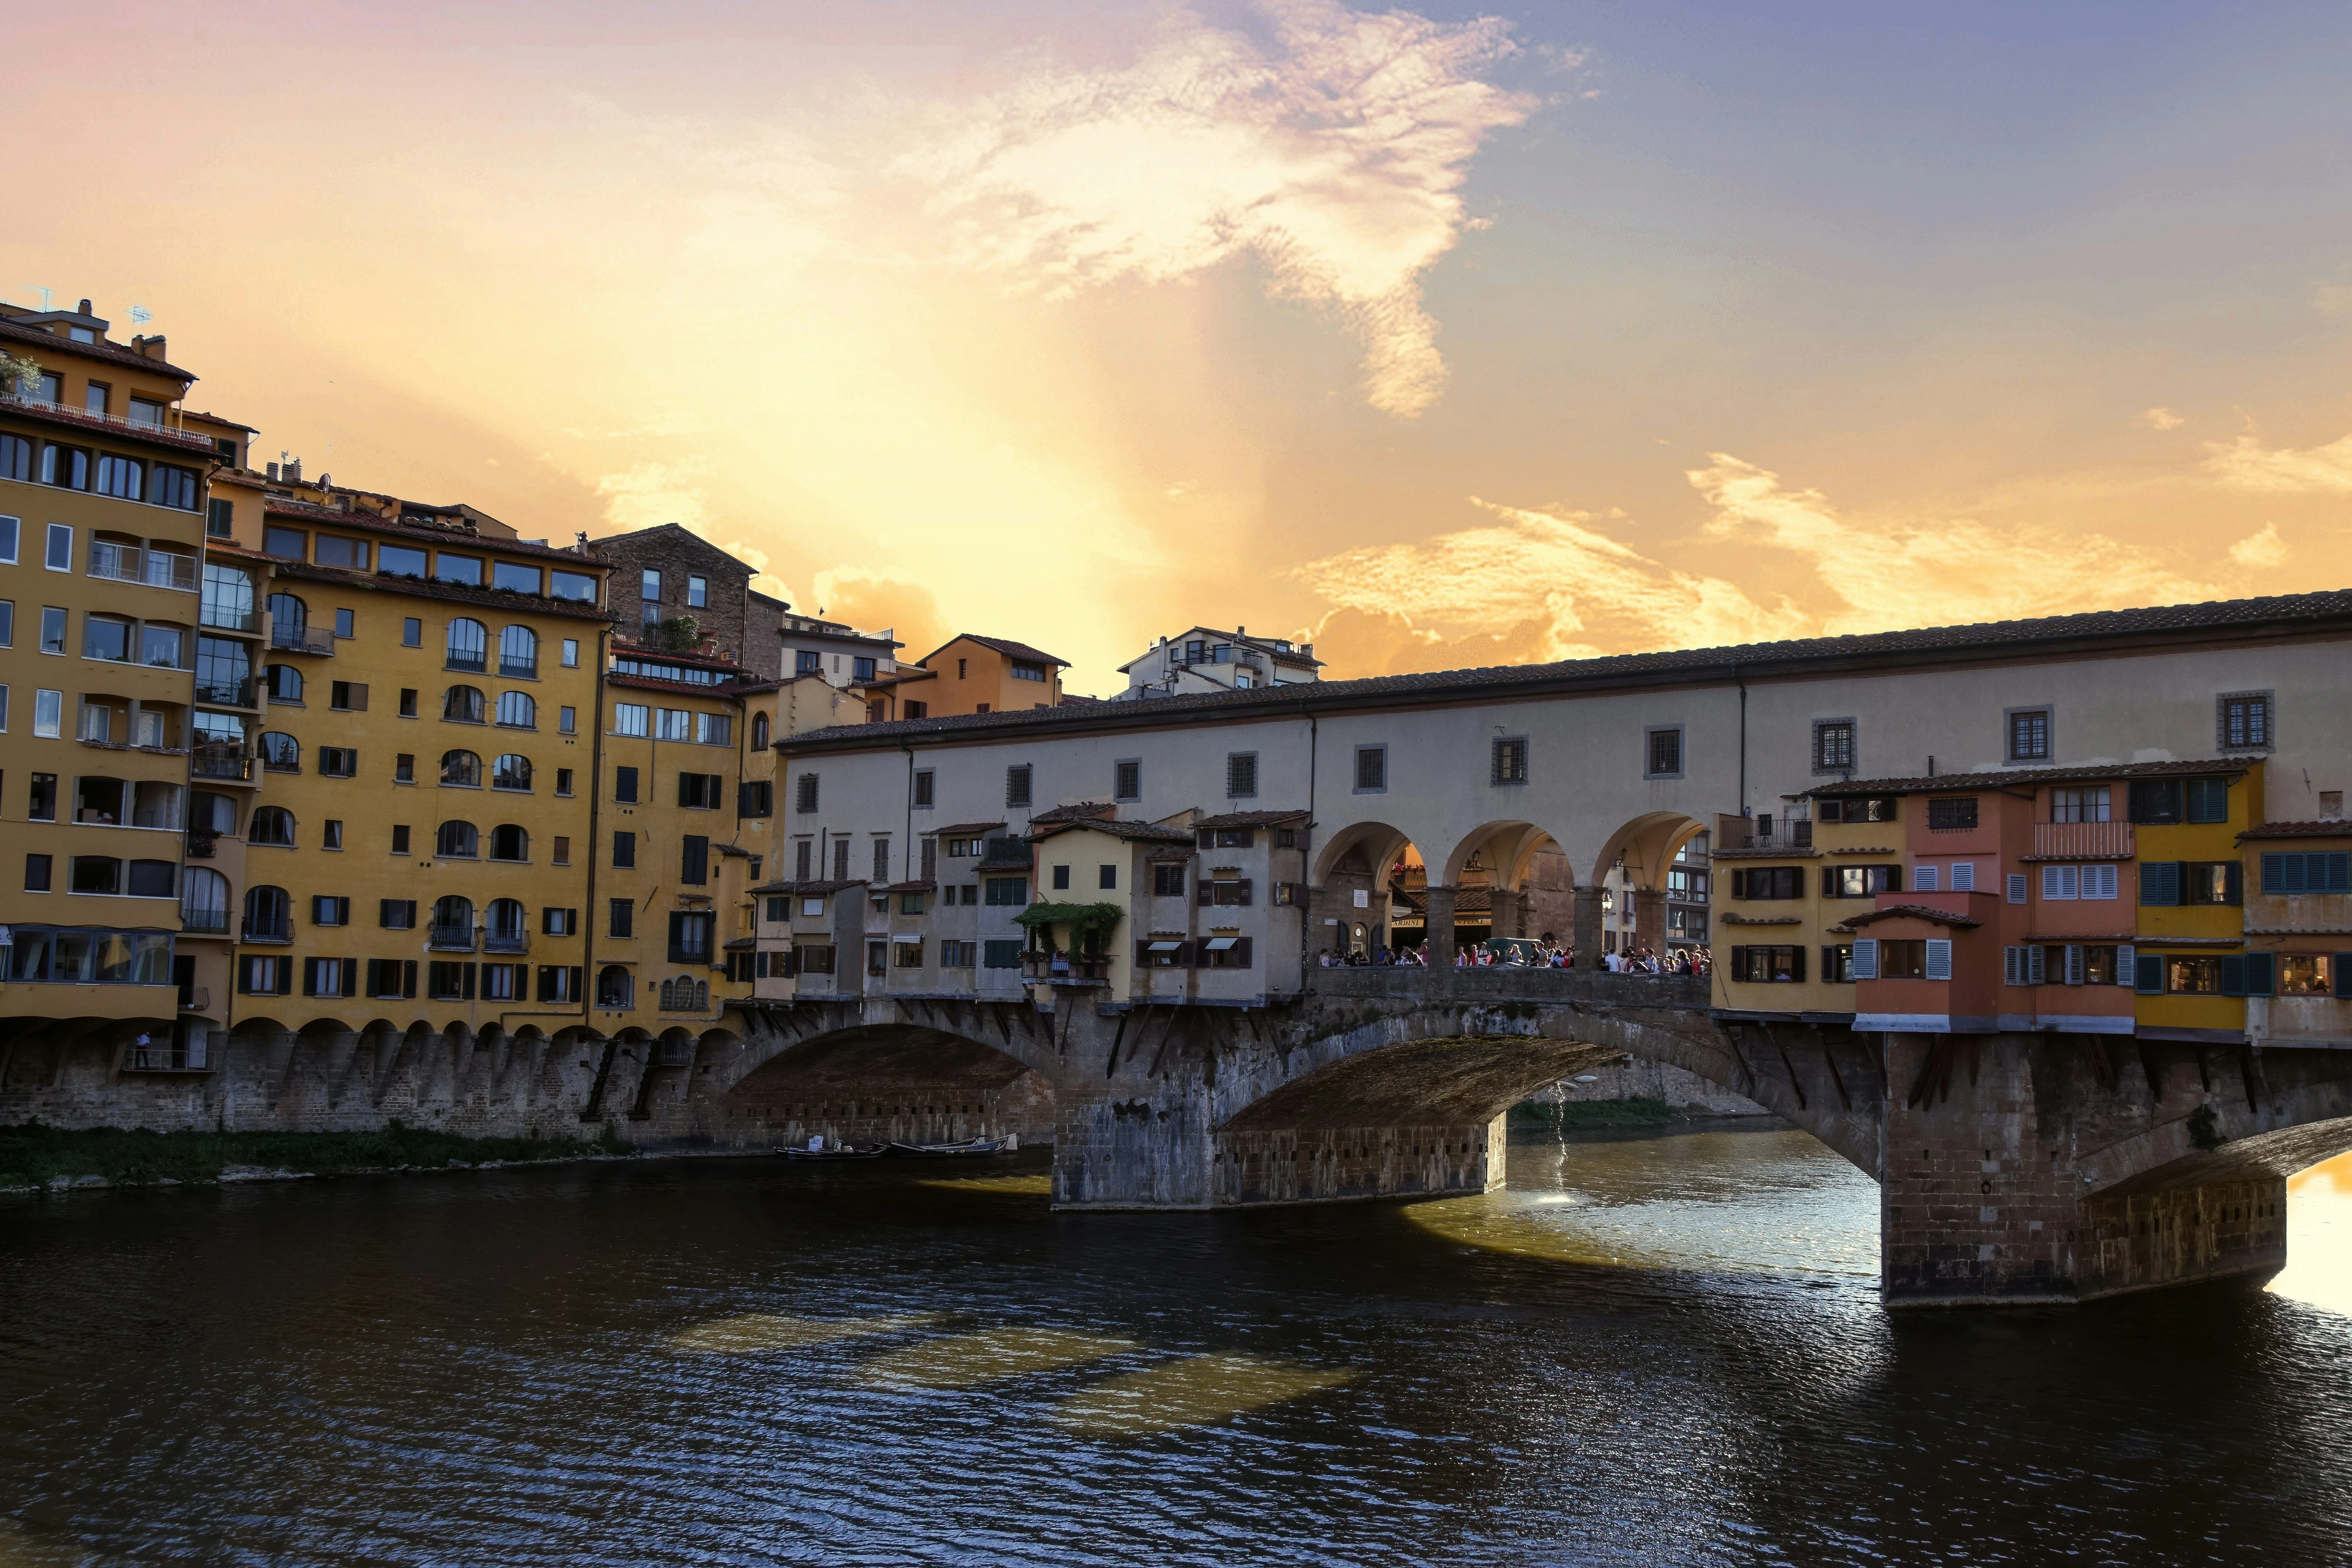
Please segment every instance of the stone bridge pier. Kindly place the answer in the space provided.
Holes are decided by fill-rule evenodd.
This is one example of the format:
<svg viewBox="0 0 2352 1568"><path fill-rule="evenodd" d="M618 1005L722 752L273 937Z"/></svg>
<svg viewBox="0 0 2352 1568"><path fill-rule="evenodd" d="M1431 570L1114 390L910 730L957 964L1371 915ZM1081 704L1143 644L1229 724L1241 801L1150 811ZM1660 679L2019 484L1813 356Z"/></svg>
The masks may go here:
<svg viewBox="0 0 2352 1568"><path fill-rule="evenodd" d="M1543 1085L1623 1054L1675 1065L1762 1104L1882 1183L1882 1288L1890 1306L2069 1301L2196 1280L2273 1272L2284 1263L2285 1175L2352 1145L2352 1052L2240 1049L2058 1035L1936 1036L1856 1034L1834 1022L1796 1025L1711 1014L1704 981L1574 971L1359 969L1315 973L1303 997L1263 1008L1162 1004L1110 1009L1085 986L1057 987L1053 1006L945 998L807 1004L769 1010L719 1059L704 1061L640 1136L749 1146L829 1136L932 1140L1009 1132L1054 1142L1053 1203L1063 1211L1214 1208L1484 1193L1505 1180L1507 1110Z"/></svg>

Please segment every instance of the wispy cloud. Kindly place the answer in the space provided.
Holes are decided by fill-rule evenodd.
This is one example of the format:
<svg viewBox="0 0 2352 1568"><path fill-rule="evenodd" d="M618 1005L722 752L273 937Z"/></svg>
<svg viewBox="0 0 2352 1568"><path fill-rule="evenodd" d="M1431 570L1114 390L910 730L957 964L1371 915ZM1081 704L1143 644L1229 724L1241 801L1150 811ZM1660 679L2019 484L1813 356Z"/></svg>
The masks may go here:
<svg viewBox="0 0 2352 1568"><path fill-rule="evenodd" d="M698 533L706 533L709 521L709 504L701 485L698 465L656 462L642 463L625 470L604 475L595 482L596 493L604 499L605 519L614 531L627 531L677 521Z"/></svg>
<svg viewBox="0 0 2352 1568"><path fill-rule="evenodd" d="M2205 468L2224 485L2236 489L2286 494L2324 494L2352 493L2352 433L2320 447L2300 449L2266 447L2256 436L2245 435L2228 444L2210 444Z"/></svg>
<svg viewBox="0 0 2352 1568"><path fill-rule="evenodd" d="M899 162L898 169L932 185L962 261L1062 294L1126 279L1161 283L1191 279L1246 253L1265 267L1274 293L1333 308L1366 342L1365 393L1374 407L1409 417L1436 400L1446 378L1420 280L1465 227L1461 189L1470 160L1488 135L1526 117L1532 101L1487 83L1478 74L1512 47L1500 21L1443 25L1402 10L1365 15L1328 0L1281 0L1265 7L1269 40L1263 43L1182 11L1170 16L1132 65L1094 71L1041 65L1007 89L955 110L956 130Z"/></svg>
<svg viewBox="0 0 2352 1568"><path fill-rule="evenodd" d="M1433 668L1481 643L1506 659L1546 659L1979 621L2212 596L2216 588L2105 535L2052 527L1989 524L1962 518L1848 517L1816 490L1786 487L1776 473L1722 453L1685 477L1710 507L1697 542L1717 559L1730 542L1750 578L1797 579L1786 592L1769 594L1633 549L1611 535L1623 515L1519 508L1473 500L1496 521L1418 542L1345 552L1310 563L1296 574L1332 608L1324 627L1347 636L1345 675ZM2275 530L2243 540L2232 557L2242 569L2273 564Z"/></svg>
<svg viewBox="0 0 2352 1568"><path fill-rule="evenodd" d="M2142 422L2158 431L2168 431L2179 427L2187 422L2185 417L2170 408L2158 405L2147 408L2140 416Z"/></svg>

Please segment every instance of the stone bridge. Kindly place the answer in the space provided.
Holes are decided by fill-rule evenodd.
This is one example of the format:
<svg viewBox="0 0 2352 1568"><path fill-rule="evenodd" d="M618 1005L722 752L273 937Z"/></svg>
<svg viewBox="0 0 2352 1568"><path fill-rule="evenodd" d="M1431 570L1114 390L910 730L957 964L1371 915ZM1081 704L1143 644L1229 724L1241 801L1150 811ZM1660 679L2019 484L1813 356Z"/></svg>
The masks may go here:
<svg viewBox="0 0 2352 1568"><path fill-rule="evenodd" d="M1099 1007L1085 987L1060 988L1055 1008L949 998L804 1004L765 1011L733 1048L638 1096L658 1137L751 1146L830 1138L927 1140L1008 1132L1054 1143L1054 1203L1062 1210L1200 1209L1485 1192L1505 1179L1505 1112L1538 1089L1622 1054L1669 1063L1759 1102L1881 1183L1883 1287L1889 1303L2066 1301L2221 1276L2270 1273L2284 1262L2284 1176L2352 1145L2352 1051L2252 1051L2049 1034L1941 1037L1717 1019L1701 980L1548 970L1318 970L1305 996L1272 1006Z"/></svg>

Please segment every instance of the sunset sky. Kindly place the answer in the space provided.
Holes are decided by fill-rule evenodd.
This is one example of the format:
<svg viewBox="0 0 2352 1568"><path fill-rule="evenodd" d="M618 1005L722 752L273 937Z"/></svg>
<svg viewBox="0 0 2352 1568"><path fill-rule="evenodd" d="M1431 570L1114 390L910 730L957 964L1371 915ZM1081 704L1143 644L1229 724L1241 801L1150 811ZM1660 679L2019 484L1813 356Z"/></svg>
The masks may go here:
<svg viewBox="0 0 2352 1568"><path fill-rule="evenodd" d="M1103 692L1152 637L1202 621L1312 637L1339 677L2352 584L2352 6L1547 4L1377 11L1309 0L1183 7L1051 4L231 4L47 5L14 17L0 70L16 185L0 243L0 300L91 299L124 338L137 302L201 381L191 397L345 482L480 506L536 537L684 521L761 565L795 605L898 631L917 657L954 629L1024 638L1075 662L1071 688Z"/></svg>

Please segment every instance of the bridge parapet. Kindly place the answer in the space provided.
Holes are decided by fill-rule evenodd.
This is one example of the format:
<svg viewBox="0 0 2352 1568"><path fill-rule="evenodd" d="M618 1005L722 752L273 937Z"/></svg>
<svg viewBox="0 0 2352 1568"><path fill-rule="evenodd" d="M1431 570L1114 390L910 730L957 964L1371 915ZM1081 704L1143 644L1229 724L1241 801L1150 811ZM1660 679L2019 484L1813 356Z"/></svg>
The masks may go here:
<svg viewBox="0 0 2352 1568"><path fill-rule="evenodd" d="M1309 971L1306 988L1311 994L1332 998L1496 1005L1550 1005L1580 1003L1705 1011L1711 1005L1710 983L1706 975L1647 975L1514 965L1480 968L1458 967L1377 966Z"/></svg>

